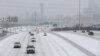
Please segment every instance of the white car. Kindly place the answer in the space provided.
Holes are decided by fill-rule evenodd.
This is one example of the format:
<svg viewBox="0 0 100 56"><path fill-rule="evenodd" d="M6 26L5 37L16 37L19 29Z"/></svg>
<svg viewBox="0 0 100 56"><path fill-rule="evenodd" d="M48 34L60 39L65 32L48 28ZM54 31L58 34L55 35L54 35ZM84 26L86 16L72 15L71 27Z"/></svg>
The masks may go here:
<svg viewBox="0 0 100 56"><path fill-rule="evenodd" d="M15 42L14 44L14 48L21 48L21 43L19 42Z"/></svg>
<svg viewBox="0 0 100 56"><path fill-rule="evenodd" d="M35 47L32 45L31 45L27 47L27 54L35 54Z"/></svg>

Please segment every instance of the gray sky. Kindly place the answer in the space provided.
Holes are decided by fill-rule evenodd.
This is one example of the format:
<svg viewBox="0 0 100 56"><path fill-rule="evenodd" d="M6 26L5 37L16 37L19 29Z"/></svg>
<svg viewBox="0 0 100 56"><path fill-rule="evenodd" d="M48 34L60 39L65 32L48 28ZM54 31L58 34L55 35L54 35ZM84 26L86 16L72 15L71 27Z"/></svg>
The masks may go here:
<svg viewBox="0 0 100 56"><path fill-rule="evenodd" d="M59 14L61 14L65 16L72 15L76 15L78 12L78 1L80 0L0 0L0 17L12 15L12 16L15 15L22 16L23 15L24 16L28 14L26 13L31 14L36 10L38 13L39 15L40 13L40 3L44 3L44 15L49 16L55 16ZM81 0L82 8L87 7L88 0Z"/></svg>
<svg viewBox="0 0 100 56"><path fill-rule="evenodd" d="M66 16L70 17L70 15L72 19L70 19L66 18L69 23L69 25L73 24L77 24L78 23L78 19L79 5L79 0L0 0L0 17L3 18L1 17L14 16L19 16L20 22L23 22L21 23L26 22L24 23L28 22L26 23L32 23L33 22L34 10L35 12L36 10L39 17L41 13L40 4L43 3L44 3L44 16L48 18L48 17L53 18L57 18L59 16L64 17L62 16L66 17ZM85 8L88 8L89 2L90 1L92 0L80 0L81 2L81 13L83 13ZM93 0L91 1L96 1L96 4L99 4L100 0ZM92 23L95 21L93 20L92 19L93 22ZM97 21L99 21L98 19Z"/></svg>

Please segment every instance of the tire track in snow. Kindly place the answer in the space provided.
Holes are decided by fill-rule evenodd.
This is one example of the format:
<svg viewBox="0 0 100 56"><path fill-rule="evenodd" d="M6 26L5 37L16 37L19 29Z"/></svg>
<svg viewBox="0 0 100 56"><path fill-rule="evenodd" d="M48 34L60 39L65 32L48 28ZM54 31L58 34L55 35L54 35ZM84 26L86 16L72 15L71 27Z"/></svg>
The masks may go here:
<svg viewBox="0 0 100 56"><path fill-rule="evenodd" d="M46 56L44 51L43 48L41 41L40 37L41 38L40 36L35 36L37 40L37 42L38 48L42 49L39 51L43 54L40 56Z"/></svg>
<svg viewBox="0 0 100 56"><path fill-rule="evenodd" d="M12 49L8 56L18 56L18 54L20 50L21 49L15 49L17 50L13 49Z"/></svg>
<svg viewBox="0 0 100 56"><path fill-rule="evenodd" d="M10 45L11 46L13 46L11 48L13 49L9 50L9 53L5 56L18 56L21 51L22 45L21 48L19 49L17 49L13 48L14 44L15 41L19 42L18 41L22 44L23 38L24 40L24 35L20 34L23 35L19 37L15 37L18 39L14 39L13 43L12 41ZM11 44L12 44L13 45L11 45Z"/></svg>
<svg viewBox="0 0 100 56"><path fill-rule="evenodd" d="M51 42L55 43L60 48L66 53L67 56L70 56L67 50L64 49L62 45L60 45L56 40L54 40L54 37L50 37L49 40L51 39ZM51 39L52 38L52 39Z"/></svg>
<svg viewBox="0 0 100 56"><path fill-rule="evenodd" d="M38 38L37 42L38 40L40 45L42 52L41 50L42 56L47 56L45 52L45 48L46 44L43 43L45 43L42 39L43 36L39 36L36 38ZM48 49L47 47L46 49Z"/></svg>
<svg viewBox="0 0 100 56"><path fill-rule="evenodd" d="M22 42L24 38L24 36L21 36L21 38L17 37L19 42L20 41L21 44L21 48L18 49L12 48L12 50L11 49L9 53L8 56L18 56L21 50L22 47ZM13 43L13 44L15 44ZM14 41L15 42L15 41ZM14 46L14 45L13 46Z"/></svg>
<svg viewBox="0 0 100 56"><path fill-rule="evenodd" d="M47 43L49 42L45 40L43 34L43 33L38 34L41 36L37 37L40 39L41 46L43 50L43 53L41 53L45 56L59 56L55 50L54 51L55 48L51 45Z"/></svg>
<svg viewBox="0 0 100 56"><path fill-rule="evenodd" d="M55 44L56 44L69 56L81 56L79 55L84 56L88 56L82 52L71 44L69 42L65 41L57 36L53 35L49 33L48 36L51 35L49 38L49 40L50 38L52 43L54 40Z"/></svg>
<svg viewBox="0 0 100 56"><path fill-rule="evenodd" d="M84 53L88 55L89 56L97 56L94 54L82 47L72 41L68 39L63 36L53 32L51 33L61 38L66 41L67 41L80 50Z"/></svg>
<svg viewBox="0 0 100 56"><path fill-rule="evenodd" d="M52 44L49 43L51 42L48 43L47 39L43 38L42 42L44 39L44 44L46 44L46 48L50 48L47 50L47 52L45 52L48 56L62 56L58 54L60 53L57 53L57 48L55 51L56 46L55 48ZM47 54L48 50L50 52Z"/></svg>
<svg viewBox="0 0 100 56"><path fill-rule="evenodd" d="M52 39L51 40L51 36L50 38L47 37L45 38L49 38L45 40L48 40L57 51L60 56L66 56L64 55L69 56L70 56L66 50L55 41ZM62 54L62 52L63 52L63 53Z"/></svg>
<svg viewBox="0 0 100 56"><path fill-rule="evenodd" d="M25 43L25 52L23 56L29 56L27 53L27 49L26 49L29 44L29 40L30 36L28 32L27 34L29 35L26 35L25 40L27 41L24 42L23 40L24 45Z"/></svg>
<svg viewBox="0 0 100 56"><path fill-rule="evenodd" d="M12 48L11 44L15 41L15 39L18 39L18 38L16 38L8 42L8 44L6 46L4 46L4 48L3 48L2 53L0 53L0 55L3 55L4 56L5 54L4 53L10 52L11 50L8 50L9 48ZM8 51L6 51L7 49ZM6 52L5 51L6 51Z"/></svg>
<svg viewBox="0 0 100 56"><path fill-rule="evenodd" d="M52 48L56 53L58 56L62 56L62 55L59 50L59 47L58 47L49 40L47 39L45 39L47 44L51 47L52 47ZM49 42L48 43L48 41L49 41ZM53 56L53 55L52 54L52 56Z"/></svg>
<svg viewBox="0 0 100 56"><path fill-rule="evenodd" d="M20 46L22 46L20 52L19 50L18 56L25 56L26 48L26 44L28 36L28 34L26 34L25 37L23 37L22 41L21 39L22 43L21 41L22 45Z"/></svg>

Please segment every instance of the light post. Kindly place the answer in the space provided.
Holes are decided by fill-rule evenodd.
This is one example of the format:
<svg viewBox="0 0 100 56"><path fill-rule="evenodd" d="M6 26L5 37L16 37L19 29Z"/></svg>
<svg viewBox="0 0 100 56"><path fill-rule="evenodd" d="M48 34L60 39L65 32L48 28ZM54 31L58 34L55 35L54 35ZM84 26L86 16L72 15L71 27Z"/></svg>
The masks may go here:
<svg viewBox="0 0 100 56"><path fill-rule="evenodd" d="M37 13L38 12L34 11L34 15L35 21L35 26L37 26Z"/></svg>
<svg viewBox="0 0 100 56"><path fill-rule="evenodd" d="M81 0L79 0L79 30L81 30L81 25L80 27L81 23L80 20L81 22Z"/></svg>

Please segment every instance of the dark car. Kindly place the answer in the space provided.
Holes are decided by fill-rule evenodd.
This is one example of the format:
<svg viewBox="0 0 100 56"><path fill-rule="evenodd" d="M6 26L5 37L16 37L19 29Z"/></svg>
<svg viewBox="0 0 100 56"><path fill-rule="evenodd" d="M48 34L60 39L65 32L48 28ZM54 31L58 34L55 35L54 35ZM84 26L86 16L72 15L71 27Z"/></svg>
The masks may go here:
<svg viewBox="0 0 100 56"><path fill-rule="evenodd" d="M27 48L36 48L32 45L28 45Z"/></svg>
<svg viewBox="0 0 100 56"><path fill-rule="evenodd" d="M31 32L28 33L31 34Z"/></svg>
<svg viewBox="0 0 100 56"><path fill-rule="evenodd" d="M88 32L88 35L94 35L94 32Z"/></svg>
<svg viewBox="0 0 100 56"><path fill-rule="evenodd" d="M15 42L14 44L14 48L21 48L21 43L19 42Z"/></svg>
<svg viewBox="0 0 100 56"><path fill-rule="evenodd" d="M32 33L29 35L34 36L34 34Z"/></svg>
<svg viewBox="0 0 100 56"><path fill-rule="evenodd" d="M85 33L85 30L82 30L82 33Z"/></svg>
<svg viewBox="0 0 100 56"><path fill-rule="evenodd" d="M32 45L31 45L27 47L27 54L35 54L35 47Z"/></svg>
<svg viewBox="0 0 100 56"><path fill-rule="evenodd" d="M44 33L44 36L47 36L47 33Z"/></svg>
<svg viewBox="0 0 100 56"><path fill-rule="evenodd" d="M31 42L36 42L36 40L34 39L32 39Z"/></svg>
<svg viewBox="0 0 100 56"><path fill-rule="evenodd" d="M27 54L35 54L35 48L28 48L27 50Z"/></svg>

